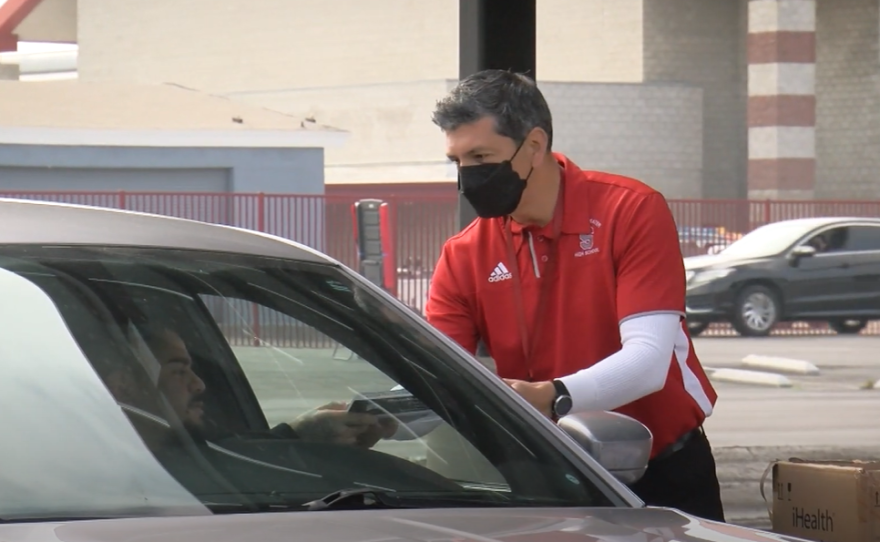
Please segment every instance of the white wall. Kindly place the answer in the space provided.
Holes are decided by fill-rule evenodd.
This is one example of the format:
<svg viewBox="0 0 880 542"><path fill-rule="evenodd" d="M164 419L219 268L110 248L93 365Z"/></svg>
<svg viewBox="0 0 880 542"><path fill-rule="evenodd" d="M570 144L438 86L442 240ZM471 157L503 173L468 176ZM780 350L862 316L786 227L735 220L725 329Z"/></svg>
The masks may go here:
<svg viewBox="0 0 880 542"><path fill-rule="evenodd" d="M585 168L611 171L640 178L661 190L669 197L699 197L702 193L702 94L700 89L684 85L595 84L542 82L541 86L554 114L554 146ZM313 115L318 122L347 128L352 133L350 144L340 149L327 149L325 156L327 183L400 182L454 180L455 172L444 157L442 132L430 122L434 103L454 85L454 81L424 82L234 94L235 98L300 116Z"/></svg>

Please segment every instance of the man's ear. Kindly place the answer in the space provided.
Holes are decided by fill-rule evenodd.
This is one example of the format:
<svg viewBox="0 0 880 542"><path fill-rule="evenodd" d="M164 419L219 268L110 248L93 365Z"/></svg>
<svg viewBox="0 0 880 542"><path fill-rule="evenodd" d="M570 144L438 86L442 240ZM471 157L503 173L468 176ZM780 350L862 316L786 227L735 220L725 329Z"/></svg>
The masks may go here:
<svg viewBox="0 0 880 542"><path fill-rule="evenodd" d="M546 156L547 152L549 138L547 133L542 129L537 127L532 130L527 138L527 144L529 147L532 155L531 166L536 168L542 164Z"/></svg>

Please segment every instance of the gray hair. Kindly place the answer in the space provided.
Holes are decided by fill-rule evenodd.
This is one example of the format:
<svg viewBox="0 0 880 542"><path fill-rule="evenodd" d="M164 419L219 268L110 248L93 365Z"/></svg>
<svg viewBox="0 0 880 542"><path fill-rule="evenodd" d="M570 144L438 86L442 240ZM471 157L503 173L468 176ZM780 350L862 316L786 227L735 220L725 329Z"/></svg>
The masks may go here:
<svg viewBox="0 0 880 542"><path fill-rule="evenodd" d="M548 152L552 146L552 118L548 104L532 78L505 70L484 70L465 78L444 98L437 103L431 120L445 132L450 132L463 125L476 122L486 117L494 118L496 132L521 144L535 127L543 129L548 135Z"/></svg>

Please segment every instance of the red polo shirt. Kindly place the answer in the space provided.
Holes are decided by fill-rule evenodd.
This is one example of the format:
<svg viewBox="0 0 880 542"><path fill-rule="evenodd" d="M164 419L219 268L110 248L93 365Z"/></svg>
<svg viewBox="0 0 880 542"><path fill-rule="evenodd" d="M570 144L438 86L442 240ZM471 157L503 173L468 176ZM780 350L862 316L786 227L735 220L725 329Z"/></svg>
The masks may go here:
<svg viewBox="0 0 880 542"><path fill-rule="evenodd" d="M479 219L445 243L433 277L425 312L429 322L473 354L479 337L484 341L501 377L540 382L569 375L596 363L622 349L618 322L631 317L658 312L685 313L685 274L675 222L662 194L635 179L604 173L585 171L560 154L555 155L563 169L561 219L542 228L521 226L511 221L511 239L516 262L511 261L503 219ZM616 410L643 422L654 434L653 456L699 425L711 413L717 397L695 353L683 320L664 389ZM529 331L530 359L526 359L520 322L521 313ZM538 316L541 283L550 280L544 290L547 297ZM558 227L558 241L551 238ZM558 259L548 270L551 258Z"/></svg>

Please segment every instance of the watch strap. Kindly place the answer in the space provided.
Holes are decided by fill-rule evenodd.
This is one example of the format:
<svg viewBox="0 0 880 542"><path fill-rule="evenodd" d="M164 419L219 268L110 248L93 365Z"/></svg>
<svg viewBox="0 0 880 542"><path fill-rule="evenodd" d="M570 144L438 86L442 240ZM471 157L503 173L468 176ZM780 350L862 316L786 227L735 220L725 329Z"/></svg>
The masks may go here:
<svg viewBox="0 0 880 542"><path fill-rule="evenodd" d="M570 410L572 400L568 389L562 381L554 379L552 382L556 393L554 399L551 404L551 413L554 419L557 420L562 416L567 415ZM557 409L560 403L567 404L562 413L560 413Z"/></svg>
<svg viewBox="0 0 880 542"><path fill-rule="evenodd" d="M561 380L555 379L552 381L556 394L556 399L560 396L571 396L567 388Z"/></svg>

